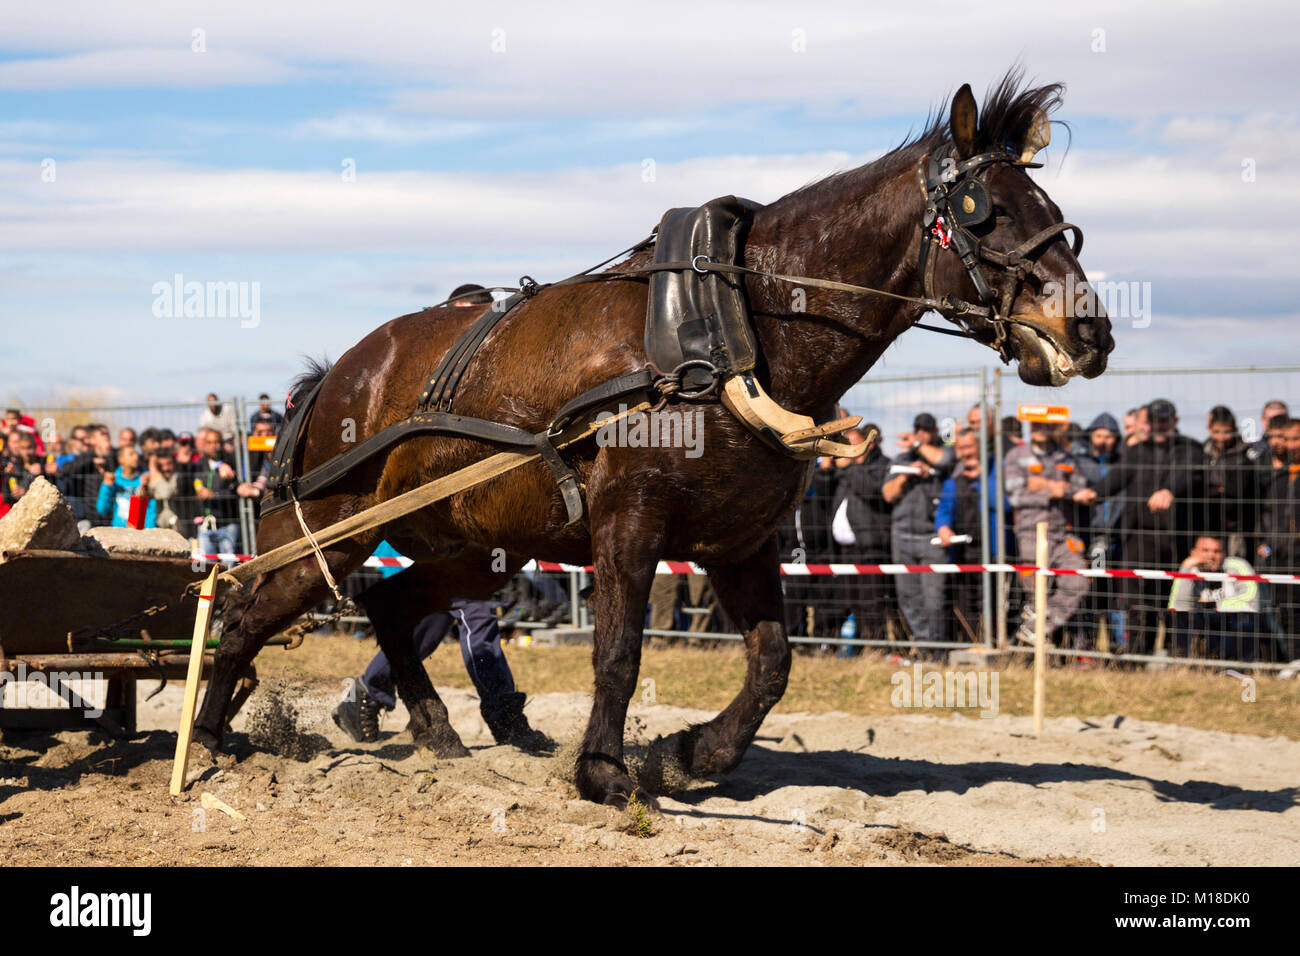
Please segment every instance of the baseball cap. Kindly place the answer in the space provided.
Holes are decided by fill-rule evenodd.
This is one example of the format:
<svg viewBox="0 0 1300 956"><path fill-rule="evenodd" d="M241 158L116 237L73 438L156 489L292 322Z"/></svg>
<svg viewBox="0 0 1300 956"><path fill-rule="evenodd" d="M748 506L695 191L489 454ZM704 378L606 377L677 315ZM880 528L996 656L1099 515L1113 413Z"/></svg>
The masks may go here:
<svg viewBox="0 0 1300 956"><path fill-rule="evenodd" d="M1166 399L1155 399L1148 405L1148 414L1151 420L1170 421L1177 417L1176 413L1176 409L1173 403Z"/></svg>

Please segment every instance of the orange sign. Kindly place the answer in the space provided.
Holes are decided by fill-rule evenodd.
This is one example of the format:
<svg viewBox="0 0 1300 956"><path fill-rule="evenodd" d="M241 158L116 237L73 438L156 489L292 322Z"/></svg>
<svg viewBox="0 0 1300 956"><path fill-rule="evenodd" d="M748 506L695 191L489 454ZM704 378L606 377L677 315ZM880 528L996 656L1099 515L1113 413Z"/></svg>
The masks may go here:
<svg viewBox="0 0 1300 956"><path fill-rule="evenodd" d="M1068 424L1070 417L1070 409L1066 406L1057 406L1022 404L1018 406L1017 418L1021 421L1044 423L1055 423Z"/></svg>
<svg viewBox="0 0 1300 956"><path fill-rule="evenodd" d="M264 436L250 435L248 438L248 450L265 452L270 451L274 448L275 442L275 436Z"/></svg>

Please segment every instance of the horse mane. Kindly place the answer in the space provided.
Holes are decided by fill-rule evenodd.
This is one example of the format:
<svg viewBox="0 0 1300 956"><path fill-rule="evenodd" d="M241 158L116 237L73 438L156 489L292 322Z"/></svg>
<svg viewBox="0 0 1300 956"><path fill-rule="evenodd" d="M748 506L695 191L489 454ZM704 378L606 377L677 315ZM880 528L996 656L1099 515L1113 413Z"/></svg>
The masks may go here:
<svg viewBox="0 0 1300 956"><path fill-rule="evenodd" d="M1050 115L1062 104L1065 87L1061 82L1032 87L1025 83L1023 67L1015 64L986 94L979 110L978 133L978 149L1010 148L1017 153L1039 109ZM904 141L875 160L854 169L833 173L812 181L781 198L777 202L799 194L808 195L807 190L834 189L841 186L872 187L879 181L893 175L900 166L911 165L924 153L934 152L951 143L948 108L952 97L949 93L939 106L931 109L921 130L908 136Z"/></svg>
<svg viewBox="0 0 1300 956"><path fill-rule="evenodd" d="M302 373L292 381L288 393L286 413L285 417L286 421L295 415L302 404L294 399L303 398L327 376L334 366L333 362L323 357L318 359L308 356L305 357L306 367Z"/></svg>

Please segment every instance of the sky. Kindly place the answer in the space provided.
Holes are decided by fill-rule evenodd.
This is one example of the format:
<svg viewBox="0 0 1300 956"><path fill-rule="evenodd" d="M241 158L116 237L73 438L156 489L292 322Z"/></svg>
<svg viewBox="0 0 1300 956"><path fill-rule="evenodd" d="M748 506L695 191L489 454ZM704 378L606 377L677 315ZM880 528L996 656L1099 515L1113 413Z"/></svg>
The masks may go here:
<svg viewBox="0 0 1300 956"><path fill-rule="evenodd" d="M558 280L645 237L665 210L731 193L767 203L819 176L864 164L905 139L965 81L980 94L1017 62L1031 79L1067 84L1061 121L1034 177L1088 237L1081 261L1089 276L1133 289L1145 307L1115 321L1113 370L1300 365L1295 329L1300 313L1300 188L1289 167L1300 152L1294 41L1300 34L1300 8L1284 2L1090 3L1085 10L1016 2L946 4L658 2L652 5L398 2L20 3L3 0L0 75L0 398L17 403L197 401L207 393L281 395L306 354L336 357L384 320L438 301L463 281L514 285L520 274ZM1264 398L1300 385L1296 375L1262 372L1224 377L1128 373L1045 393L1008 383L1007 400L1049 400L1117 411L1160 393L1175 398L1199 434L1214 384L1253 415ZM995 367L996 355L972 343L909 331L872 370L878 378ZM900 421L911 398L961 406L966 388L883 387L869 377L845 399L851 410ZM169 313L178 282L238 282L249 307L241 317Z"/></svg>

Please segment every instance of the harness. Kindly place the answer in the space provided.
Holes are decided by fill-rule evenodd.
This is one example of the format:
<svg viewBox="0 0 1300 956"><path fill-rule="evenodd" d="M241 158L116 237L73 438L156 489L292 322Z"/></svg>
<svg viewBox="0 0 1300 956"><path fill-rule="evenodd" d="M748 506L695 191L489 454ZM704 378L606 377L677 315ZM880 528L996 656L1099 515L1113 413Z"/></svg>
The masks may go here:
<svg viewBox="0 0 1300 956"><path fill-rule="evenodd" d="M748 275L841 292L879 295L924 306L959 326L956 331L916 323L919 328L983 340L971 321L978 318L994 327L993 346L1005 362L1010 361L1008 326L1023 323L1008 314L1022 281L1029 275L1047 281L1031 254L1068 229L1075 230L1074 254L1082 249L1082 230L1064 221L1048 227L1005 254L985 248L969 229L985 221L992 212L987 190L974 174L996 163L1041 167L1005 152L985 152L956 164L923 157L915 171L926 203L918 266L924 297L908 296L850 283L750 269L742 265L744 233L758 204L726 196L693 210L670 210L651 236L578 274L543 286L526 275L508 298L494 302L455 343L435 368L411 415L301 476L293 475L324 377L297 403L301 410L284 423L271 455L263 516L327 489L364 461L412 437L439 433L538 454L553 474L571 525L583 519L583 494L576 474L558 451L557 440L578 418L613 399L644 401L657 411L670 401L719 401L764 442L794 459L807 460L817 456L858 457L873 439L850 445L828 438L861 424L857 415L818 425L809 417L788 411L767 396L754 373L757 349L739 277ZM610 380L569 400L540 433L452 412L457 388L474 354L497 325L518 306L545 290L589 281L650 280L651 288L645 344L649 361L643 368ZM974 283L982 304L933 294L934 244L957 253ZM656 245L655 262L640 267L596 273L596 268ZM980 263L991 263L1015 279L998 303ZM666 371L655 363L656 356L672 366Z"/></svg>

